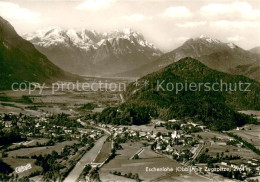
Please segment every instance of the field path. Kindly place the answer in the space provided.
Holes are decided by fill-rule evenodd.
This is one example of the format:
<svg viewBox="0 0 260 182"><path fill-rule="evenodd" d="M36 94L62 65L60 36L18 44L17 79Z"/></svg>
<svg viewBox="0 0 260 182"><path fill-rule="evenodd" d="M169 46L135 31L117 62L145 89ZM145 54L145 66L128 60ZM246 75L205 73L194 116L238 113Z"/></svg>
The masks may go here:
<svg viewBox="0 0 260 182"><path fill-rule="evenodd" d="M121 102L124 103L125 101L125 100L122 94L120 94Z"/></svg>
<svg viewBox="0 0 260 182"><path fill-rule="evenodd" d="M84 168L86 164L89 164L94 161L102 147L108 136L104 135L106 136L101 137L96 143L94 147L89 150L80 160L74 167L73 169L65 179L64 182L76 182L78 177L79 177Z"/></svg>

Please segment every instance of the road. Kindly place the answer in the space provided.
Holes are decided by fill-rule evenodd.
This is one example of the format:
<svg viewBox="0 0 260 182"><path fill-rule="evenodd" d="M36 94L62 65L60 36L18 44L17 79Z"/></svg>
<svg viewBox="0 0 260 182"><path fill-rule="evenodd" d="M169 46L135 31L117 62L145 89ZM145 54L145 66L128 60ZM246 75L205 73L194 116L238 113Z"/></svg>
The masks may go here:
<svg viewBox="0 0 260 182"><path fill-rule="evenodd" d="M111 132L105 128L100 127L96 126L91 126L97 129L103 130L106 134L111 135ZM86 126L88 125L84 122L80 120L78 121L81 125Z"/></svg>
<svg viewBox="0 0 260 182"><path fill-rule="evenodd" d="M200 143L197 149L192 157L192 159L187 161L187 162L184 164L188 166L192 164L192 163L198 156L202 150L204 146L202 143L200 146Z"/></svg>
<svg viewBox="0 0 260 182"><path fill-rule="evenodd" d="M95 144L95 146L88 151L86 153L75 166L73 169L65 179L64 182L75 182L80 175L84 168L86 164L93 162L97 156L103 145L105 141L108 137L106 134L105 136L101 137Z"/></svg>
<svg viewBox="0 0 260 182"><path fill-rule="evenodd" d="M133 156L128 159L132 160L135 156L135 155L139 155L138 156L145 150L142 148L136 152Z"/></svg>

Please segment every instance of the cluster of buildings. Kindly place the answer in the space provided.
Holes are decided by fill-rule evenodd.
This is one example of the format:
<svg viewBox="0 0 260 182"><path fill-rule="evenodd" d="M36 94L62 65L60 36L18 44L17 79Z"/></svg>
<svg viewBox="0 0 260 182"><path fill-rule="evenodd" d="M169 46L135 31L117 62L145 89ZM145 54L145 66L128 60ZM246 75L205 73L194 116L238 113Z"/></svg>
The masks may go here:
<svg viewBox="0 0 260 182"><path fill-rule="evenodd" d="M21 132L19 132L25 136L30 137L36 136L47 137L53 136L55 137L60 136L64 136L66 135L72 137L70 138L78 139L87 134L89 137L94 139L99 138L102 134L102 132L98 130L93 129L73 128L69 128L65 126L59 126L49 122L49 115L35 116L18 115L14 115L10 113L11 114L5 115L0 115L0 122L5 129L8 129L15 125L19 127L21 130ZM10 118L6 121L5 118Z"/></svg>
<svg viewBox="0 0 260 182"><path fill-rule="evenodd" d="M153 149L159 152L163 152L169 154L175 154L179 156L182 155L182 151L180 148L184 147L187 145L192 143L192 142L196 143L197 142L196 137L192 136L193 135L187 134L181 130L172 130L174 131L164 133L151 131L146 131L134 130L129 127L111 126L112 125L99 124L100 127L107 128L112 134L114 138L118 137L122 138L127 136L129 140L130 139L132 139L144 140L151 144L155 144ZM192 150L194 154L198 145L193 145ZM181 146L177 149L176 145L177 145ZM186 126L187 126L191 124L186 124Z"/></svg>

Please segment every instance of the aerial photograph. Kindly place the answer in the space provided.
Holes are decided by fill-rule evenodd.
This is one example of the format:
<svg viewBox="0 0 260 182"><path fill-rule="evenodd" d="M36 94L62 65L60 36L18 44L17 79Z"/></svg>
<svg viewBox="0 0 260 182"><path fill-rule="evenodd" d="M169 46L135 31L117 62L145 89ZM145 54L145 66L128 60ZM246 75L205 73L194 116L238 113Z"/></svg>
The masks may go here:
<svg viewBox="0 0 260 182"><path fill-rule="evenodd" d="M0 182L231 182L260 182L260 0L0 0Z"/></svg>

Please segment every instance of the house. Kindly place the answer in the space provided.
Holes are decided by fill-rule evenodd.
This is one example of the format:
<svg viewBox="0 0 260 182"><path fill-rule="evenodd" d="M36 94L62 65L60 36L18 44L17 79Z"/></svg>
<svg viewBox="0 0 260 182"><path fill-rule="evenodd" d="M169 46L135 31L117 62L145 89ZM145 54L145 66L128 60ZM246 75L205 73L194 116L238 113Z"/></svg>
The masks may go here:
<svg viewBox="0 0 260 182"><path fill-rule="evenodd" d="M63 131L66 133L72 133L72 130L69 130L67 129Z"/></svg>
<svg viewBox="0 0 260 182"><path fill-rule="evenodd" d="M163 140L168 143L170 139L170 137L164 137Z"/></svg>
<svg viewBox="0 0 260 182"><path fill-rule="evenodd" d="M79 132L82 134L87 134L89 132L86 130L81 129Z"/></svg>
<svg viewBox="0 0 260 182"><path fill-rule="evenodd" d="M194 127L198 126L199 124L194 123L192 122L188 122L188 124L192 125Z"/></svg>
<svg viewBox="0 0 260 182"><path fill-rule="evenodd" d="M150 138L155 139L156 138L156 134L154 134L150 136L152 137Z"/></svg>
<svg viewBox="0 0 260 182"><path fill-rule="evenodd" d="M130 136L136 137L134 136L138 135L134 132L135 133L131 133Z"/></svg>
<svg viewBox="0 0 260 182"><path fill-rule="evenodd" d="M94 139L96 136L96 134L92 134L93 135L89 135L91 136L89 137Z"/></svg>
<svg viewBox="0 0 260 182"><path fill-rule="evenodd" d="M139 137L145 137L146 135L146 133L144 132L140 132L139 135Z"/></svg>
<svg viewBox="0 0 260 182"><path fill-rule="evenodd" d="M181 128L187 125L188 124L182 123L180 126Z"/></svg>
<svg viewBox="0 0 260 182"><path fill-rule="evenodd" d="M177 139L177 131L175 131L171 134L171 138L175 139L176 137Z"/></svg>
<svg viewBox="0 0 260 182"><path fill-rule="evenodd" d="M168 145L165 150L165 151L169 152L173 152L173 147L172 147L169 145Z"/></svg>
<svg viewBox="0 0 260 182"><path fill-rule="evenodd" d="M178 156L180 156L179 152L175 151L174 150L174 154Z"/></svg>
<svg viewBox="0 0 260 182"><path fill-rule="evenodd" d="M227 163L225 162L221 162L221 165L227 166Z"/></svg>
<svg viewBox="0 0 260 182"><path fill-rule="evenodd" d="M201 125L197 126L203 130L205 130L207 127L203 125Z"/></svg>
<svg viewBox="0 0 260 182"><path fill-rule="evenodd" d="M12 126L12 121L5 121L5 127L8 128L12 127L13 125Z"/></svg>
<svg viewBox="0 0 260 182"><path fill-rule="evenodd" d="M161 150L162 148L160 144L157 144L156 149L157 150Z"/></svg>
<svg viewBox="0 0 260 182"><path fill-rule="evenodd" d="M25 136L33 136L33 133L29 133Z"/></svg>
<svg viewBox="0 0 260 182"><path fill-rule="evenodd" d="M158 121L154 124L159 125L167 123L164 121Z"/></svg>
<svg viewBox="0 0 260 182"><path fill-rule="evenodd" d="M232 138L229 138L229 141L234 141L236 139Z"/></svg>
<svg viewBox="0 0 260 182"><path fill-rule="evenodd" d="M178 122L180 120L172 119L170 120L167 121L169 122Z"/></svg>

